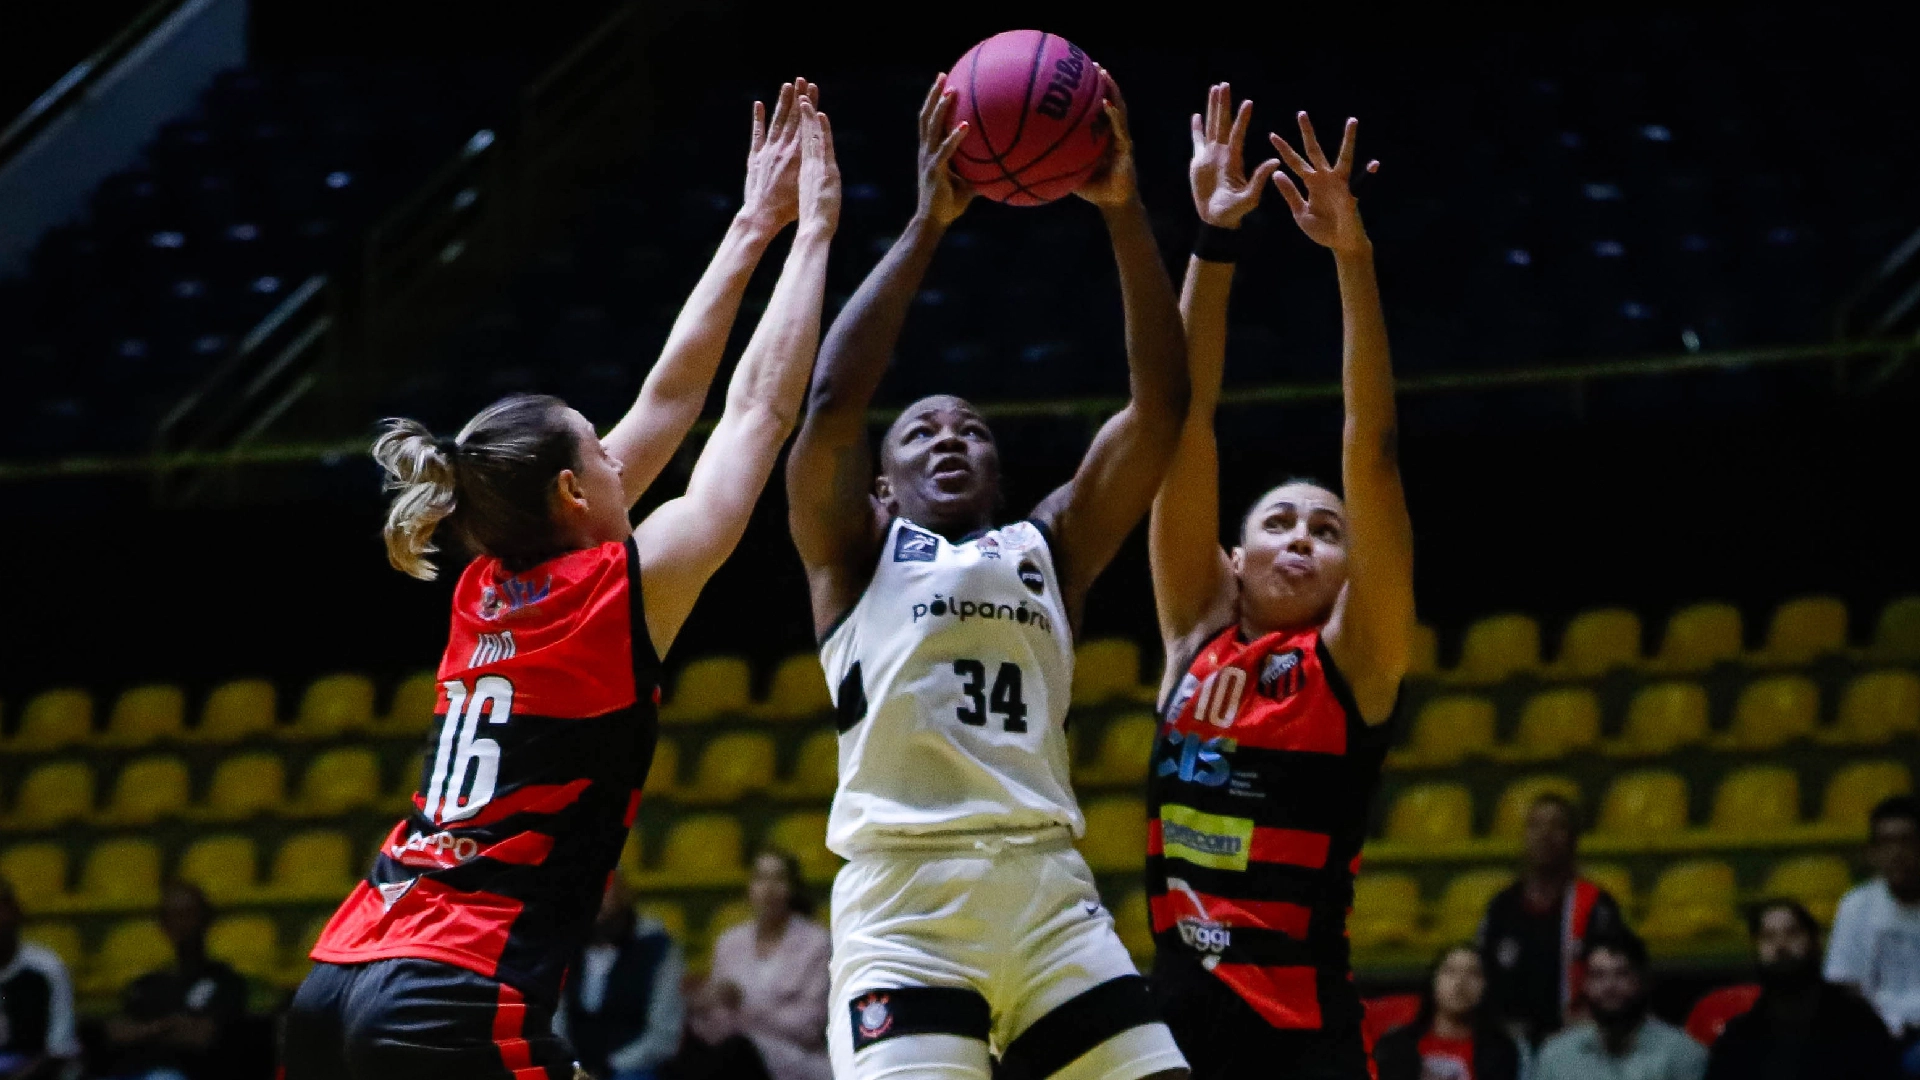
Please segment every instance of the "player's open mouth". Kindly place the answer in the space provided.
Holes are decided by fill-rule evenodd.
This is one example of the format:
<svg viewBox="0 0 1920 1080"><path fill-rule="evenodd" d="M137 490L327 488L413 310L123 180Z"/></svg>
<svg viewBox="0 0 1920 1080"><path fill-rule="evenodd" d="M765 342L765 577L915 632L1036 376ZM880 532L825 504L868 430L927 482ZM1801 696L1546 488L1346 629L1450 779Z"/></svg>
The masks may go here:
<svg viewBox="0 0 1920 1080"><path fill-rule="evenodd" d="M951 458L936 463L932 471L931 476L935 484L944 489L949 489L964 486L972 474L972 467L962 458Z"/></svg>

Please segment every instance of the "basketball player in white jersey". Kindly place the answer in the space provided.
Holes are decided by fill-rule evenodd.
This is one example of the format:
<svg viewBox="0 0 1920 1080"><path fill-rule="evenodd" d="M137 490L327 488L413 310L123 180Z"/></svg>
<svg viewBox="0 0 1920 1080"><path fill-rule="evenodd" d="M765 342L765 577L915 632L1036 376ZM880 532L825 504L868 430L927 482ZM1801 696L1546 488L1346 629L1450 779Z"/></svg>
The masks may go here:
<svg viewBox="0 0 1920 1080"><path fill-rule="evenodd" d="M787 475L792 532L808 573L815 626L840 719L839 785L828 827L828 847L851 860L835 881L829 1042L836 1078L1003 1080L1184 1078L1186 1065L1115 931L1085 863L1071 845L1084 823L1069 784L1064 724L1072 675L1073 636L1089 586L1149 508L1182 426L1189 396L1184 340L1174 293L1135 188L1131 152L1117 89L1105 81L1115 147L1110 165L1078 192L1101 209L1116 254L1125 312L1132 401L1105 424L1074 477L1022 521L996 526L1001 465L990 430L967 401L942 395L911 404L885 434L876 471L865 414L937 244L972 196L947 166L966 129L947 130L953 97L940 77L922 106L918 212L828 331Z"/></svg>

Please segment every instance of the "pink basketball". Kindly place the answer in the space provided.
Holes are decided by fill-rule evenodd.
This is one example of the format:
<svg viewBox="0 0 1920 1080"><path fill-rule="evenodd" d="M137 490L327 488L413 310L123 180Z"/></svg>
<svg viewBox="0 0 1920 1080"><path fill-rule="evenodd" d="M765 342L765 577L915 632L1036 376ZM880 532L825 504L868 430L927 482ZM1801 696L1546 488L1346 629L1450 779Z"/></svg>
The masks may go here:
<svg viewBox="0 0 1920 1080"><path fill-rule="evenodd" d="M1000 33L974 46L952 67L948 82L957 95L950 123L968 122L972 127L952 159L952 169L985 197L1014 206L1042 205L1072 193L1093 172L1110 145L1110 127L1102 107L1102 87L1096 65L1081 49L1060 37L1032 29Z"/></svg>

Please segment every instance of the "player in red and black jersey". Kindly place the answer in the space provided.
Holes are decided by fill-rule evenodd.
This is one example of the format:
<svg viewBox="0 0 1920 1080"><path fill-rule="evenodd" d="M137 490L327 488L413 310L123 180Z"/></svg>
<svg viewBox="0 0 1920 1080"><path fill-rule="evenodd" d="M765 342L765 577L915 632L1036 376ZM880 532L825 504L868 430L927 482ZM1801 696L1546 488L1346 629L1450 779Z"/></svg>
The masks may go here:
<svg viewBox="0 0 1920 1080"><path fill-rule="evenodd" d="M1350 119L1337 161L1328 162L1302 112L1303 157L1276 135L1271 140L1305 194L1270 160L1247 176L1240 161L1251 105L1232 110L1229 88L1214 86L1206 114L1193 119L1192 185L1203 226L1181 297L1193 380L1193 401L1178 451L1154 504L1149 537L1159 619L1169 665L1162 686L1162 724L1150 768L1148 890L1156 942L1155 989L1195 1077L1365 1078L1369 1073L1345 930L1369 806L1378 779L1414 624L1410 525L1396 460L1392 375L1369 243L1349 186L1357 125ZM1345 323L1344 497L1312 482L1289 481L1263 495L1241 521L1238 545L1222 550L1213 413L1222 382L1228 296L1241 219L1256 205L1271 176L1302 231L1334 254Z"/></svg>
<svg viewBox="0 0 1920 1080"><path fill-rule="evenodd" d="M385 532L390 561L413 576L431 579L436 526L474 555L455 588L449 641L438 671L441 696L413 812L383 841L370 873L336 912L311 954L318 963L291 1002L283 1052L288 1080L572 1079L572 1060L550 1026L566 963L583 944L633 819L655 744L658 659L669 647L707 581L736 545L800 408L819 336L829 241L838 221L840 188L826 116L816 111L817 92L802 81L784 87L770 122L757 102L744 204L630 411L603 440L580 414L552 397L514 396L483 410L452 441L438 441L413 421L393 421L373 449L396 493ZM797 220L797 233L779 281L730 382L725 410L694 467L686 492L631 526L628 514L697 420L752 269L774 236Z"/></svg>

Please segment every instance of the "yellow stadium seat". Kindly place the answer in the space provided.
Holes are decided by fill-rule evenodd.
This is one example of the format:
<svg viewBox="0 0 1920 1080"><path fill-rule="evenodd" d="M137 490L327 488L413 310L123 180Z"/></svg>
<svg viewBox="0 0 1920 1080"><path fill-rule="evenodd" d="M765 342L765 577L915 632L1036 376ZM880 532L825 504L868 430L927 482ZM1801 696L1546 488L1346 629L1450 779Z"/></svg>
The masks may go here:
<svg viewBox="0 0 1920 1080"><path fill-rule="evenodd" d="M1449 881L1435 909L1435 936L1441 944L1473 941L1488 905L1494 896L1511 884L1515 875L1508 869L1485 869L1458 874Z"/></svg>
<svg viewBox="0 0 1920 1080"><path fill-rule="evenodd" d="M672 940L684 947L689 940L686 910L681 904L662 900L648 900L636 904L636 914L661 925Z"/></svg>
<svg viewBox="0 0 1920 1080"><path fill-rule="evenodd" d="M1135 889L1123 894L1108 907L1114 921L1116 933L1137 965L1142 967L1151 962L1154 951L1154 944L1147 898L1143 890Z"/></svg>
<svg viewBox="0 0 1920 1080"><path fill-rule="evenodd" d="M1579 784L1571 778L1558 775L1533 775L1513 781L1503 791L1496 808L1491 833L1494 838L1504 841L1519 842L1524 838L1527 818L1532 808L1541 797L1552 794L1566 798L1577 807L1582 804L1582 792Z"/></svg>
<svg viewBox="0 0 1920 1080"><path fill-rule="evenodd" d="M1494 744L1496 714L1493 702L1477 696L1449 695L1428 700L1417 713L1407 746L1391 752L1389 760L1396 767L1454 766L1470 755L1483 755L1490 752Z"/></svg>
<svg viewBox="0 0 1920 1080"><path fill-rule="evenodd" d="M1832 745L1879 745L1920 733L1920 676L1910 671L1890 669L1865 673L1854 679L1843 694L1836 723L1815 733L1817 740Z"/></svg>
<svg viewBox="0 0 1920 1080"><path fill-rule="evenodd" d="M1765 645L1753 659L1763 663L1791 666L1803 665L1823 655L1844 651L1847 645L1848 613L1843 601L1833 596L1808 596L1785 601L1774 611Z"/></svg>
<svg viewBox="0 0 1920 1080"><path fill-rule="evenodd" d="M425 750L418 750L410 755L396 775L392 786L380 801L380 808L403 814L412 808L414 795L418 793L425 767Z"/></svg>
<svg viewBox="0 0 1920 1080"><path fill-rule="evenodd" d="M1637 896L1631 872L1627 867L1616 864L1583 864L1579 869L1579 875L1592 882L1611 895L1625 914L1631 915L1637 905Z"/></svg>
<svg viewBox="0 0 1920 1080"><path fill-rule="evenodd" d="M1738 934L1741 928L1734 871L1726 863L1710 860L1690 860L1670 866L1657 878L1640 931L1649 941L1678 942Z"/></svg>
<svg viewBox="0 0 1920 1080"><path fill-rule="evenodd" d="M18 730L8 744L7 749L16 753L45 752L85 743L92 738L93 706L91 695L84 690L63 688L43 691L29 700L23 712Z"/></svg>
<svg viewBox="0 0 1920 1080"><path fill-rule="evenodd" d="M1409 662L1406 678L1431 678L1438 673L1438 645L1437 634L1433 628L1424 624L1416 624L1409 642Z"/></svg>
<svg viewBox="0 0 1920 1080"><path fill-rule="evenodd" d="M1877 622L1873 650L1874 656L1889 660L1920 660L1920 596L1907 596L1892 600L1883 608Z"/></svg>
<svg viewBox="0 0 1920 1080"><path fill-rule="evenodd" d="M1913 793L1914 788L1912 775L1907 765L1897 760L1853 762L1835 771L1826 786L1821 818L1816 832L1837 839L1864 840L1868 836L1871 810L1879 803L1890 796Z"/></svg>
<svg viewBox="0 0 1920 1080"><path fill-rule="evenodd" d="M1624 725L1620 736L1603 744L1603 751L1613 756L1630 757L1660 756L1688 746L1704 743L1709 737L1709 701L1703 685L1688 681L1668 681L1651 684L1638 690L1629 701Z"/></svg>
<svg viewBox="0 0 1920 1080"><path fill-rule="evenodd" d="M788 657L776 668L765 699L753 708L753 714L762 718L776 720L802 719L821 716L832 712L833 706L820 660L816 654L804 653Z"/></svg>
<svg viewBox="0 0 1920 1080"><path fill-rule="evenodd" d="M33 922L22 927L20 933L21 939L38 944L53 951L66 966L70 974L80 972L84 952L78 928L67 922Z"/></svg>
<svg viewBox="0 0 1920 1080"><path fill-rule="evenodd" d="M819 810L790 813L776 821L766 833L764 844L792 854L799 863L804 881L810 884L824 884L832 881L841 864L840 859L825 847L827 815Z"/></svg>
<svg viewBox="0 0 1920 1080"><path fill-rule="evenodd" d="M1350 940L1356 949L1363 950L1385 946L1413 944L1421 938L1421 903L1417 883L1409 876L1398 874L1362 874L1355 882L1353 910L1348 923Z"/></svg>
<svg viewBox="0 0 1920 1080"><path fill-rule="evenodd" d="M171 754L143 758L129 763L120 771L107 807L96 818L97 823L110 826L148 825L161 820L182 815L189 809L191 802L190 779L185 761Z"/></svg>
<svg viewBox="0 0 1920 1080"><path fill-rule="evenodd" d="M374 751L366 748L340 748L326 751L315 757L307 767L294 808L297 816L332 817L373 805L379 798L379 763Z"/></svg>
<svg viewBox="0 0 1920 1080"><path fill-rule="evenodd" d="M731 656L717 656L695 660L682 669L675 681L672 693L660 709L660 719L666 723L683 723L710 720L717 716L746 714L750 708L750 670L745 659Z"/></svg>
<svg viewBox="0 0 1920 1080"><path fill-rule="evenodd" d="M409 676L399 684L395 691L386 715L373 726L372 733L383 738L415 738L425 735L432 727L441 692L435 673L431 671L422 671Z"/></svg>
<svg viewBox="0 0 1920 1080"><path fill-rule="evenodd" d="M355 674L336 674L319 678L309 685L304 693L293 723L278 733L290 739L329 739L362 732L373 723L374 689L370 678Z"/></svg>
<svg viewBox="0 0 1920 1080"><path fill-rule="evenodd" d="M1496 757L1505 760L1534 761L1555 759L1595 748L1599 744L1601 719L1598 700L1592 691L1578 687L1563 687L1534 694L1525 703L1513 741L1497 748Z"/></svg>
<svg viewBox="0 0 1920 1080"><path fill-rule="evenodd" d="M736 732L722 735L709 741L699 757L693 779L678 790L677 801L691 805L722 805L734 802L748 794L766 790L773 783L775 775L775 749L771 738L764 734Z"/></svg>
<svg viewBox="0 0 1920 1080"><path fill-rule="evenodd" d="M770 791L778 798L795 800L824 801L832 797L837 787L838 739L834 730L820 730L809 734L801 744L790 775L786 780L776 784Z"/></svg>
<svg viewBox="0 0 1920 1080"><path fill-rule="evenodd" d="M215 920L208 930L206 941L207 954L212 958L226 963L243 976L264 981L270 979L279 965L278 935L273 920L263 915L228 915Z"/></svg>
<svg viewBox="0 0 1920 1080"><path fill-rule="evenodd" d="M192 842L181 855L174 874L178 879L198 886L215 907L249 902L259 890L257 879L258 859L254 841L246 836L226 835L203 837Z"/></svg>
<svg viewBox="0 0 1920 1080"><path fill-rule="evenodd" d="M1716 749L1750 751L1776 749L1796 740L1812 737L1817 730L1820 705L1820 691L1810 679L1796 675L1781 675L1759 679L1749 684L1737 699L1732 723L1726 735L1709 741Z"/></svg>
<svg viewBox="0 0 1920 1080"><path fill-rule="evenodd" d="M1737 659L1742 653L1742 620L1737 608L1725 603L1702 603L1683 608L1669 617L1660 650L1655 659L1655 666L1660 670L1677 673L1689 673L1703 671L1718 663Z"/></svg>
<svg viewBox="0 0 1920 1080"><path fill-rule="evenodd" d="M648 888L688 888L738 886L746 880L746 871L742 857L743 841L739 822L729 815L699 815L679 819L670 826L663 844L660 865L641 876Z"/></svg>
<svg viewBox="0 0 1920 1080"><path fill-rule="evenodd" d="M1081 850L1091 868L1097 872L1139 871L1144 864L1148 832L1145 805L1139 798L1109 797L1090 802L1085 806L1086 834L1081 843Z"/></svg>
<svg viewBox="0 0 1920 1080"><path fill-rule="evenodd" d="M66 890L68 875L68 857L64 847L50 843L30 843L11 846L0 856L0 875L10 883L20 906L29 915L63 911L70 905Z"/></svg>
<svg viewBox="0 0 1920 1080"><path fill-rule="evenodd" d="M94 806L95 784L93 772L87 765L72 760L39 765L26 775L16 796L14 811L7 823L8 827L19 830L37 830L54 828L88 817Z"/></svg>
<svg viewBox="0 0 1920 1080"><path fill-rule="evenodd" d="M200 723L188 731L187 736L192 742L227 744L272 733L277 717L277 700L273 685L265 680L249 679L226 683L213 690L203 708Z"/></svg>
<svg viewBox="0 0 1920 1080"><path fill-rule="evenodd" d="M1686 781L1674 773L1662 771L1645 771L1622 775L1614 780L1604 798L1594 832L1595 838L1615 847L1636 848L1655 846L1681 833L1688 825L1688 793Z"/></svg>
<svg viewBox="0 0 1920 1080"><path fill-rule="evenodd" d="M83 982L83 996L98 998L118 993L134 980L147 973L171 966L174 961L173 947L156 920L136 919L117 923L107 931L94 955L89 978Z"/></svg>
<svg viewBox="0 0 1920 1080"><path fill-rule="evenodd" d="M119 748L143 747L159 741L179 741L185 735L185 699L181 688L170 685L151 685L129 689L120 694L110 714L106 731L99 741L104 746Z"/></svg>
<svg viewBox="0 0 1920 1080"><path fill-rule="evenodd" d="M620 879L630 887L636 889L641 888L644 876L644 864L641 833L638 828L628 830L616 868Z"/></svg>
<svg viewBox="0 0 1920 1080"><path fill-rule="evenodd" d="M1075 783L1089 787L1106 786L1137 786L1145 782L1149 759L1158 736L1159 722L1150 713L1131 713L1111 719L1101 731L1097 758L1076 771Z"/></svg>
<svg viewBox="0 0 1920 1080"><path fill-rule="evenodd" d="M1830 927L1839 902L1854 884L1847 862L1842 858L1831 855L1809 855L1785 859L1773 866L1760 893L1760 899L1785 898L1799 901L1825 927Z"/></svg>
<svg viewBox="0 0 1920 1080"><path fill-rule="evenodd" d="M352 889L358 875L354 865L354 848L346 834L329 829L295 835L285 840L274 857L270 882L263 891L272 898L284 902L338 901Z"/></svg>
<svg viewBox="0 0 1920 1080"><path fill-rule="evenodd" d="M1420 784L1402 791L1391 805L1385 829L1385 840L1427 851L1465 844L1472 840L1472 797L1465 785L1454 783Z"/></svg>
<svg viewBox="0 0 1920 1080"><path fill-rule="evenodd" d="M1491 683L1500 681L1515 673L1540 669L1540 637L1538 624L1529 616L1521 614L1503 614L1480 619L1469 626L1465 635L1459 664L1452 673L1456 679L1477 683Z"/></svg>
<svg viewBox="0 0 1920 1080"><path fill-rule="evenodd" d="M1635 666L1640 660L1642 629L1640 618L1633 611L1621 608L1608 608L1582 612L1569 621L1563 632L1553 672L1557 677L1581 679L1599 677L1617 668Z"/></svg>
<svg viewBox="0 0 1920 1080"><path fill-rule="evenodd" d="M1075 706L1091 705L1113 700L1140 696L1140 650L1132 640L1118 638L1108 638L1085 642L1075 649L1071 704Z"/></svg>
<svg viewBox="0 0 1920 1080"><path fill-rule="evenodd" d="M678 744L670 738L662 737L657 741L643 789L645 799L657 801L671 801L677 798L679 791L680 760Z"/></svg>
<svg viewBox="0 0 1920 1080"><path fill-rule="evenodd" d="M1707 831L1710 838L1747 843L1792 838L1800 824L1798 779L1792 769L1780 767L1754 767L1737 770L1722 780L1716 791Z"/></svg>
<svg viewBox="0 0 1920 1080"><path fill-rule="evenodd" d="M153 909L159 903L161 888L161 861L159 849L148 840L123 838L106 840L96 843L89 852L82 871L80 887L74 898L74 910L89 912Z"/></svg>
<svg viewBox="0 0 1920 1080"><path fill-rule="evenodd" d="M207 820L236 821L267 813L278 812L288 804L284 763L277 754L269 752L251 752L224 758L216 767L204 801L193 816Z"/></svg>

